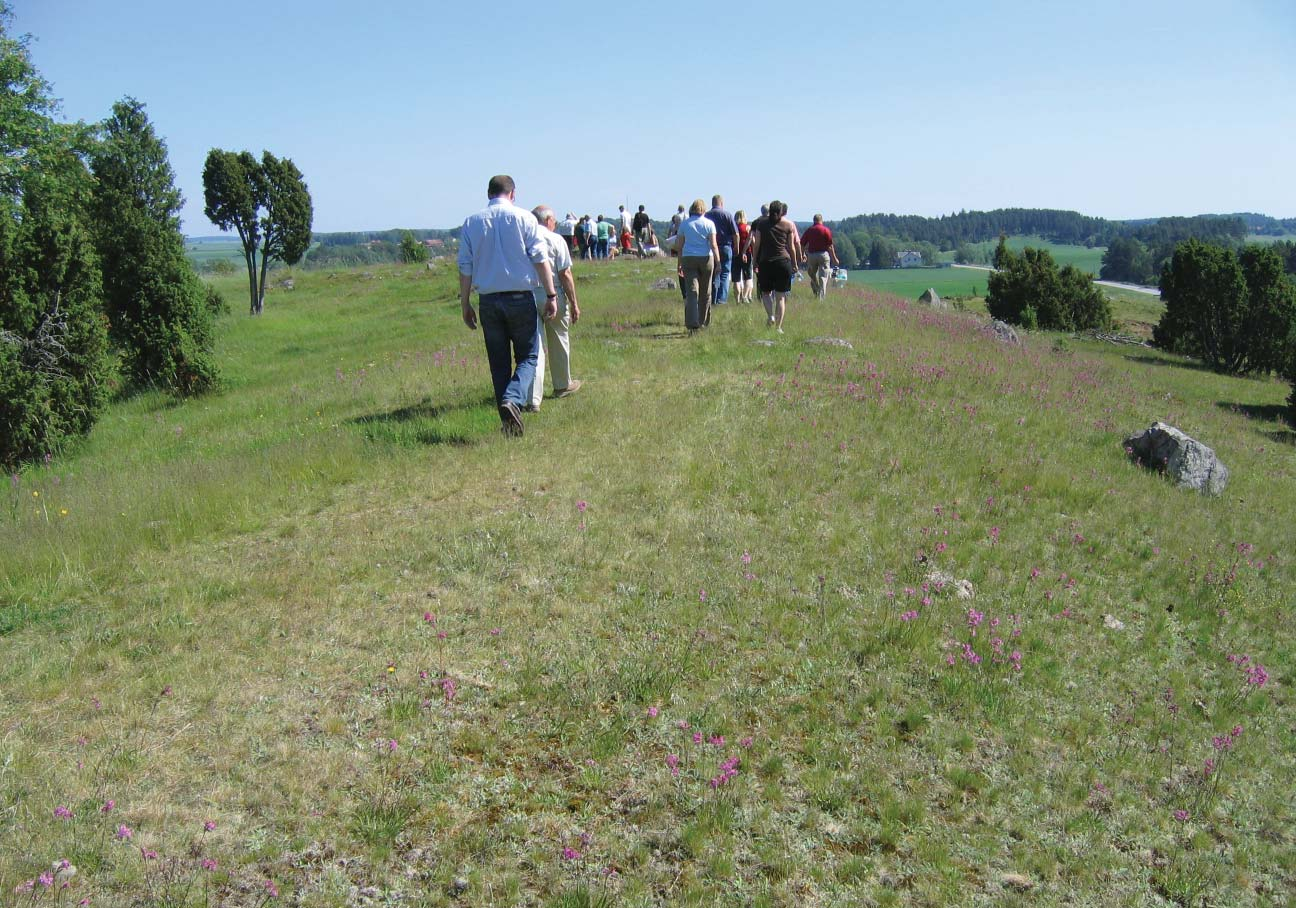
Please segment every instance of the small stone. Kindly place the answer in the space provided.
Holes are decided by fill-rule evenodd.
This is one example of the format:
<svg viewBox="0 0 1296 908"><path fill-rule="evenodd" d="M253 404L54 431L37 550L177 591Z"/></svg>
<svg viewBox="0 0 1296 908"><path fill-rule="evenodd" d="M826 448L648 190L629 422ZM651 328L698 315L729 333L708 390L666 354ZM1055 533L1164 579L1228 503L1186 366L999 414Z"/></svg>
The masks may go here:
<svg viewBox="0 0 1296 908"><path fill-rule="evenodd" d="M667 290L678 289L677 281L670 278L663 277L658 279L651 284L651 290Z"/></svg>
<svg viewBox="0 0 1296 908"><path fill-rule="evenodd" d="M1117 631L1125 630L1125 626L1124 622L1112 615L1106 614L1103 619L1104 626L1109 629Z"/></svg>
<svg viewBox="0 0 1296 908"><path fill-rule="evenodd" d="M455 877L452 881L450 887L450 894L457 897L469 889L469 881L463 877Z"/></svg>
<svg viewBox="0 0 1296 908"><path fill-rule="evenodd" d="M934 288L928 288L918 299L919 303L935 309L947 310L951 309L950 304L942 299Z"/></svg>
<svg viewBox="0 0 1296 908"><path fill-rule="evenodd" d="M807 339L806 343L812 345L830 346L839 347L846 349L853 349L853 345L847 340L840 338L824 336Z"/></svg>
<svg viewBox="0 0 1296 908"><path fill-rule="evenodd" d="M1006 873L1001 878L1001 882L1006 887L1018 891L1024 892L1033 889L1035 885L1034 881L1022 874L1012 873Z"/></svg>
<svg viewBox="0 0 1296 908"><path fill-rule="evenodd" d="M757 339L752 342L756 345L771 347L775 347L775 342L771 340L767 339Z"/></svg>
<svg viewBox="0 0 1296 908"><path fill-rule="evenodd" d="M998 319L993 319L983 330L995 339L1011 346L1021 346L1021 340L1016 331L1012 326Z"/></svg>

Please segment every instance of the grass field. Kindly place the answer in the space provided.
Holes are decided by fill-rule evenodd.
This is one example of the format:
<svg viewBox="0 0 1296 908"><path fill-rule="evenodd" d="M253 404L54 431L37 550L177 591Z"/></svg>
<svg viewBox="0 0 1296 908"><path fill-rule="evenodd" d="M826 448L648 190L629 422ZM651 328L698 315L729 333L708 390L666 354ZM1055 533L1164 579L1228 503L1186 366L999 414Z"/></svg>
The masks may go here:
<svg viewBox="0 0 1296 908"><path fill-rule="evenodd" d="M577 265L583 310L572 352L581 393L545 403L520 442L500 437L480 337L461 325L452 272L393 267L296 274L296 291L271 290L263 317L227 316L220 325L221 393L184 403L147 393L116 402L83 445L11 478L0 543L0 890L9 904L173 905L774 906L1282 906L1296 893L1291 514L1296 512L1295 433L1281 420L1286 385L1218 376L1152 351L1034 334L1018 349L988 340L970 315L931 312L859 284L816 303L798 286L783 337L770 337L758 306L724 306L702 336L686 338L677 293L648 289L668 264ZM1125 458L1121 439L1162 418L1214 446L1233 474L1218 500L1180 490ZM809 343L821 335L849 340L853 349ZM237 301L239 275L220 284Z"/></svg>
<svg viewBox="0 0 1296 908"><path fill-rule="evenodd" d="M214 261L227 261L239 268L245 268L242 246L237 237L226 238L210 237L186 238L185 245L186 255L198 270L203 270L205 266Z"/></svg>
<svg viewBox="0 0 1296 908"><path fill-rule="evenodd" d="M987 291L987 280L989 272L975 269L949 267L945 268L914 268L850 271L848 284L855 286L866 286L881 292L891 293L909 300L915 300L928 288L934 288L943 298L957 296L984 297Z"/></svg>

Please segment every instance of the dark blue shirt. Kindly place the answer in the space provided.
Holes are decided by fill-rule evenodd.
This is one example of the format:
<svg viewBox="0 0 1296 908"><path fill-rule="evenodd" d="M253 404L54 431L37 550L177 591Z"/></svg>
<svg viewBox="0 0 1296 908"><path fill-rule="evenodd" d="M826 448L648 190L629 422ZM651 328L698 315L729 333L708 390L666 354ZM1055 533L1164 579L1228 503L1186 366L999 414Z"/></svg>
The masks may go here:
<svg viewBox="0 0 1296 908"><path fill-rule="evenodd" d="M722 208L714 207L704 215L715 224L717 245L734 247L736 237L738 232L736 222L731 214Z"/></svg>

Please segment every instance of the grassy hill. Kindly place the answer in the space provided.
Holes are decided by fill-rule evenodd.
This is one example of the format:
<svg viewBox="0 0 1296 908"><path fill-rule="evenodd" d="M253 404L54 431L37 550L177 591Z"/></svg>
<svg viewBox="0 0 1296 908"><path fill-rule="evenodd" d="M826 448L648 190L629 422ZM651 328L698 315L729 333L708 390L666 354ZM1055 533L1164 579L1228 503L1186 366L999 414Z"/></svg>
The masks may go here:
<svg viewBox="0 0 1296 908"><path fill-rule="evenodd" d="M583 310L572 357L585 389L530 416L521 442L499 435L480 336L461 325L452 272L400 267L296 274L296 291L271 290L262 318L226 317L221 326L222 393L186 403L147 393L116 403L81 448L11 478L0 536L0 888L17 903L264 904L272 897L302 905L1283 905L1296 888L1291 517L1296 510L1292 431L1280 420L1285 385L1218 376L1149 350L1033 334L1019 350L986 339L971 316L932 312L858 285L817 303L799 286L783 337L769 335L759 305L721 307L707 333L687 339L677 293L648 289L669 264L577 265ZM1121 439L1162 418L1215 447L1233 474L1218 500L1179 490L1125 458ZM37 877L63 858L78 868L67 891L47 891ZM846 338L854 349L808 343L817 336ZM220 285L238 303L238 275Z"/></svg>

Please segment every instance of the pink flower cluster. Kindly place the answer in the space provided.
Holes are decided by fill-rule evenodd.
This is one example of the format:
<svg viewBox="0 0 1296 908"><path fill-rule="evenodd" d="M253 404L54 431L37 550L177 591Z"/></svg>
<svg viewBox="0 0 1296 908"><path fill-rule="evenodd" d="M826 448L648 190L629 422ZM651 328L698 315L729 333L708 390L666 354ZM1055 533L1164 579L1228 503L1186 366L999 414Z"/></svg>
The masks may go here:
<svg viewBox="0 0 1296 908"><path fill-rule="evenodd" d="M724 761L720 766L718 774L709 780L709 786L714 789L722 787L738 774L738 768L742 759L736 755Z"/></svg>
<svg viewBox="0 0 1296 908"><path fill-rule="evenodd" d="M1252 662L1248 656L1243 654L1232 654L1227 657L1229 662L1238 666L1246 674L1246 684L1258 688L1264 687L1269 680L1269 676L1265 668L1257 662Z"/></svg>
<svg viewBox="0 0 1296 908"><path fill-rule="evenodd" d="M1221 752L1225 752L1232 749L1233 745L1242 734L1244 730L1241 725L1235 725L1226 735L1212 736L1212 744L1215 750Z"/></svg>

